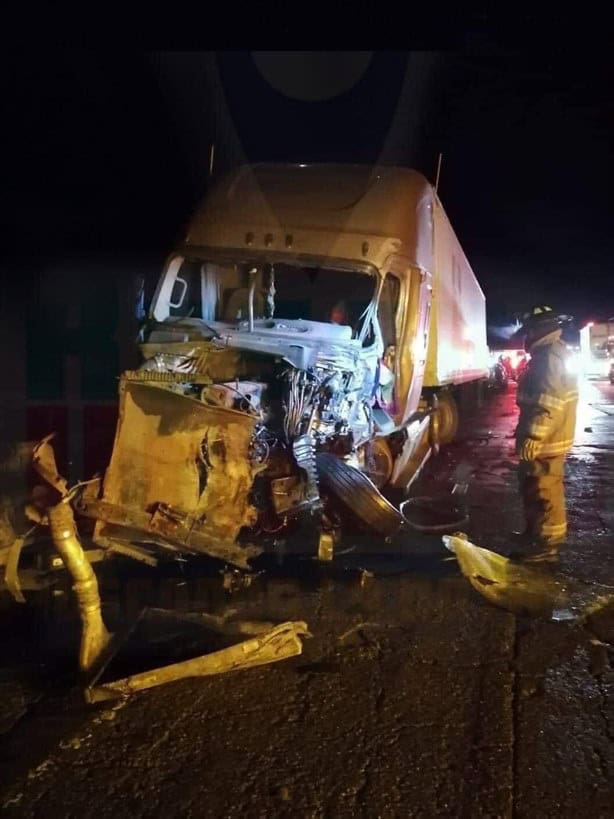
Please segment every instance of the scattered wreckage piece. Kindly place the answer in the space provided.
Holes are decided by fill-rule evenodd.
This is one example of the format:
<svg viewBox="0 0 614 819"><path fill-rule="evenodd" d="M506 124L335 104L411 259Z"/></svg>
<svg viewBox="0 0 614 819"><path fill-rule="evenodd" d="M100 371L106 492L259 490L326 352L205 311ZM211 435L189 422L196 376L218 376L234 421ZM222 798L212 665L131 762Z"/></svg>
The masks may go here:
<svg viewBox="0 0 614 819"><path fill-rule="evenodd" d="M549 570L536 566L528 566L471 543L463 533L442 537L445 546L455 555L463 575L468 579L474 589L494 605L520 615L543 617L558 621L582 621L611 603L614 598L613 589L599 584L583 582L555 574Z"/></svg>
<svg viewBox="0 0 614 819"><path fill-rule="evenodd" d="M59 474L51 441L54 436L53 432L38 443L34 448L32 454L32 464L37 473L49 484L64 498L68 496L69 492L66 479Z"/></svg>
<svg viewBox="0 0 614 819"><path fill-rule="evenodd" d="M19 577L18 566L21 553L26 541L26 537L16 537L8 548L4 549L2 557L5 567L5 572L4 583L16 602L21 603L26 603L22 590L22 585Z"/></svg>
<svg viewBox="0 0 614 819"><path fill-rule="evenodd" d="M104 680L113 656L108 656L106 662L89 681L85 690L86 701L92 703L129 696L134 693L183 679L201 677L249 669L283 660L302 654L302 639L311 636L305 622L295 621L282 623L262 632L257 623L235 623L229 628L223 623L214 623L212 618L207 618L202 622L204 626L224 634L243 635L250 632L260 632L246 640L190 659L108 681ZM171 613L154 610L155 614L169 617L175 622L178 618ZM141 614L141 619L148 615L145 609Z"/></svg>
<svg viewBox="0 0 614 819"><path fill-rule="evenodd" d="M0 566L5 570L0 583L12 596L15 601L22 604L26 602L23 591L38 591L48 587L54 583L44 571L34 568L20 568L20 561L24 549L34 543L39 524L46 522L45 512L52 490L46 485L36 485L29 490L27 477L33 462L33 454L39 444L34 441L24 441L14 444L0 463ZM56 477L51 465L47 471L53 481Z"/></svg>
<svg viewBox="0 0 614 819"><path fill-rule="evenodd" d="M537 567L529 567L486 549L477 546L470 542L464 534L443 535L444 545L455 555L462 573L469 581L475 590L496 606L516 613L537 616L551 616L553 611L565 609L569 606L569 597L567 584L550 573Z"/></svg>
<svg viewBox="0 0 614 819"><path fill-rule="evenodd" d="M82 627L79 657L79 666L82 672L88 672L98 663L111 637L103 622L98 582L92 566L86 558L77 535L74 514L67 495L61 502L49 509L48 513L52 539L73 581L73 590L77 598Z"/></svg>
<svg viewBox="0 0 614 819"><path fill-rule="evenodd" d="M99 661L111 638L103 621L98 581L90 563L86 557L78 536L76 524L71 502L80 485L70 490L66 481L58 472L54 452L50 442L53 436L49 435L34 448L32 456L32 464L37 473L51 484L60 496L60 501L49 507L45 516L49 526L53 542L65 566L73 581L73 587L77 600L81 622L81 636L79 654L79 669L85 673L91 671Z"/></svg>

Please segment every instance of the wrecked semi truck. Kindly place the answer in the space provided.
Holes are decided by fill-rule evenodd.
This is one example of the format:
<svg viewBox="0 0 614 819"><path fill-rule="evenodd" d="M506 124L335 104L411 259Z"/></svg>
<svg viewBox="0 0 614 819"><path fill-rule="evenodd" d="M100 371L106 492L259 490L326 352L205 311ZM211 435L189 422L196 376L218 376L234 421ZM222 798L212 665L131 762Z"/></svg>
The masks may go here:
<svg viewBox="0 0 614 819"><path fill-rule="evenodd" d="M103 479L86 484L73 503L79 514L95 520L94 541L101 547L139 556L161 549L184 553L203 553L241 567L309 518L311 530L319 533L320 557L327 557L347 520L382 536L394 535L404 518L387 497L389 489L406 491L431 453L454 436L457 420L456 396L489 376L484 296L433 188L418 172L404 168L343 165L259 165L242 167L215 186L193 218L184 241L168 258L140 333L141 367L121 375L119 417L111 460Z"/></svg>

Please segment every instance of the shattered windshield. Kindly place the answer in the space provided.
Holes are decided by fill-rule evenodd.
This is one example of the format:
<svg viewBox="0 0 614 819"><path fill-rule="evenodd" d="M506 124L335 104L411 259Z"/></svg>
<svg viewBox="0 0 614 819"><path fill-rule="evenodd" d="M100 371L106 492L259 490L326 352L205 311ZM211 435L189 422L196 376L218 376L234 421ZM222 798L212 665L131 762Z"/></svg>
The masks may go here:
<svg viewBox="0 0 614 819"><path fill-rule="evenodd" d="M372 300L376 291L376 277L362 272L321 267L280 264L251 265L247 264L227 265L178 257L171 261L161 284L153 309L154 317L158 320L189 318L234 323L248 319L250 288L253 288L253 303L254 319L279 318L294 320L299 319L340 324L357 329L362 315Z"/></svg>

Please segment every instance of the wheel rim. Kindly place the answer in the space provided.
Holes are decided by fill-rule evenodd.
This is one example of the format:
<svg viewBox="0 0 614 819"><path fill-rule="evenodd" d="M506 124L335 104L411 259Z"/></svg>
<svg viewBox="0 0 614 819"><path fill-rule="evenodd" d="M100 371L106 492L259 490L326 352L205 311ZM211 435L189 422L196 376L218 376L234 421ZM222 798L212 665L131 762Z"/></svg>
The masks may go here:
<svg viewBox="0 0 614 819"><path fill-rule="evenodd" d="M446 444L451 442L455 436L457 430L458 420L456 405L453 397L446 396L439 399L438 407L436 411L437 415L436 425L438 442L442 444Z"/></svg>
<svg viewBox="0 0 614 819"><path fill-rule="evenodd" d="M393 465L392 456L387 444L381 440L377 440L366 446L365 453L365 463L364 472L378 489L382 489L388 482L392 473Z"/></svg>

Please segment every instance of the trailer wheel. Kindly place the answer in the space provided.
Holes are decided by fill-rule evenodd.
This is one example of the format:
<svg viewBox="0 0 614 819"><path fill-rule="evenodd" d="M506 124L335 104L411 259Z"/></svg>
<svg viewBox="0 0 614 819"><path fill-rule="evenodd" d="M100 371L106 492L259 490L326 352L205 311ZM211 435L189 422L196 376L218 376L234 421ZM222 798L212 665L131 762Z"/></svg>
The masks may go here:
<svg viewBox="0 0 614 819"><path fill-rule="evenodd" d="M457 402L450 393L443 392L437 395L438 403L435 422L437 438L437 443L441 445L446 445L452 442L457 434L459 421Z"/></svg>
<svg viewBox="0 0 614 819"><path fill-rule="evenodd" d="M330 453L320 453L317 457L317 462L320 484L350 512L364 523L369 529L387 537L395 534L404 522L403 516L379 491L366 475Z"/></svg>

